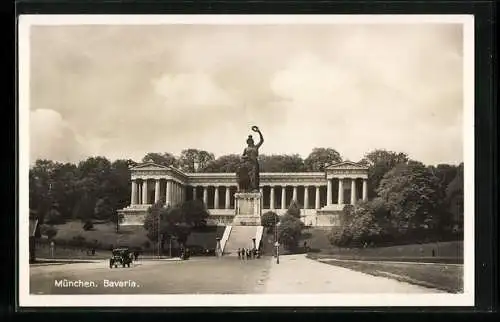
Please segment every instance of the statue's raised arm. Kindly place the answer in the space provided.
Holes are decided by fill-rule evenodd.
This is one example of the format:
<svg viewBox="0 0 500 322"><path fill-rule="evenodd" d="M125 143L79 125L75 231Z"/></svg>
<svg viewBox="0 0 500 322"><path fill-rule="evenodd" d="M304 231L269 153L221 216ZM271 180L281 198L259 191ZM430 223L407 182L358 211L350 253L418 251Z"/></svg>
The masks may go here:
<svg viewBox="0 0 500 322"><path fill-rule="evenodd" d="M260 142L256 144L257 149L263 144L264 140L263 136L260 130L257 126L252 126L252 128L251 128L253 131L258 133L260 138L259 141Z"/></svg>

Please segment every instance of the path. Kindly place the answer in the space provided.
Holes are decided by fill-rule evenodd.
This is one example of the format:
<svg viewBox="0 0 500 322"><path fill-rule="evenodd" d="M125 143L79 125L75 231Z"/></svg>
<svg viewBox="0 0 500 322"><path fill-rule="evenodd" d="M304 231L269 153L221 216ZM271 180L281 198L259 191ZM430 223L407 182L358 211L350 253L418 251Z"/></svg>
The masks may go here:
<svg viewBox="0 0 500 322"><path fill-rule="evenodd" d="M402 282L388 278L374 276L335 266L318 262L314 260L306 258L305 255L289 255L280 257L280 264L276 264L275 258L266 281L265 293L285 293L289 294L296 293L443 293L443 291L426 288Z"/></svg>

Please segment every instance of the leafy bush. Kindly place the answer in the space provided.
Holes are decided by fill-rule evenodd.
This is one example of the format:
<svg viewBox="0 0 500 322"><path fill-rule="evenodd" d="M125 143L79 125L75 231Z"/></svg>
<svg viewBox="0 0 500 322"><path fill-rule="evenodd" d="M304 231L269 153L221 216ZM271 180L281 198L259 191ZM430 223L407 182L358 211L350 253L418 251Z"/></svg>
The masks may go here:
<svg viewBox="0 0 500 322"><path fill-rule="evenodd" d="M48 239L51 240L56 236L58 231L55 227L47 225L43 225L41 228L41 234L47 236Z"/></svg>
<svg viewBox="0 0 500 322"><path fill-rule="evenodd" d="M304 228L304 224L297 218L287 214L286 214L281 218L281 222L278 228L278 237L280 242L285 248L285 249L293 251L297 248L298 241L300 240L302 233L302 229Z"/></svg>
<svg viewBox="0 0 500 322"><path fill-rule="evenodd" d="M94 227L93 222L91 220L87 220L87 222L86 220L83 226L83 229L86 231L92 230Z"/></svg>
<svg viewBox="0 0 500 322"><path fill-rule="evenodd" d="M55 209L50 209L46 214L44 218L44 223L50 225L59 224L63 223L63 219L59 211Z"/></svg>
<svg viewBox="0 0 500 322"><path fill-rule="evenodd" d="M261 225L267 229L267 232L271 232L273 231L275 226L280 220L279 216L274 212L270 211L269 211L265 213L264 213L261 218Z"/></svg>
<svg viewBox="0 0 500 322"><path fill-rule="evenodd" d="M292 200L288 209L286 213L287 214L291 216L296 218L300 218L301 211L299 206L297 202L293 200Z"/></svg>

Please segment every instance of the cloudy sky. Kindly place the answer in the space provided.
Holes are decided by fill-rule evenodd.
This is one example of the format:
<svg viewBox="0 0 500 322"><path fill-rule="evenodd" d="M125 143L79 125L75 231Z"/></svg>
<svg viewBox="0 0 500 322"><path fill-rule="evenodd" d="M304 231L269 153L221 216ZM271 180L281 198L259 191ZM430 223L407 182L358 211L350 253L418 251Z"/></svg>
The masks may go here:
<svg viewBox="0 0 500 322"><path fill-rule="evenodd" d="M184 148L200 148L219 155L242 152L251 125L259 125L266 141L260 150L264 154L298 153L305 158L314 147L333 147L345 158L357 161L368 151L378 148L407 152L411 157L429 164L462 162L462 26L450 24L374 25L236 25L74 26L37 26L31 28L30 113L30 159L44 158L74 162L90 156L101 155L111 159L130 158L138 161L148 152L168 152L178 155Z"/></svg>

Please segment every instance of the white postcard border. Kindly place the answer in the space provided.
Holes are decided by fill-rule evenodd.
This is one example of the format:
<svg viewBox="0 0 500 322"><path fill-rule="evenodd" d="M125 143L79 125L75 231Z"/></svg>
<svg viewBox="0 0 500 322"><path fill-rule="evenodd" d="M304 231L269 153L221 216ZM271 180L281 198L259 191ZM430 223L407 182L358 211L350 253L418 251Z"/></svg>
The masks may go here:
<svg viewBox="0 0 500 322"><path fill-rule="evenodd" d="M236 307L240 306L333 307L392 306L474 306L474 213L475 209L474 202L474 16L469 15L274 15L20 15L19 19L18 38L19 84L19 224L18 238L19 252L18 258L19 290L19 307L117 307L185 307L196 306L207 307L230 306ZM421 294L417 295L403 294L319 294L211 295L40 295L30 294L30 275L28 235L29 197L28 179L29 169L29 116L30 26L35 25L55 25L110 24L146 25L159 24L364 24L405 24L440 23L463 24L464 28L464 83L464 129L463 133L464 155L464 292L460 294Z"/></svg>

